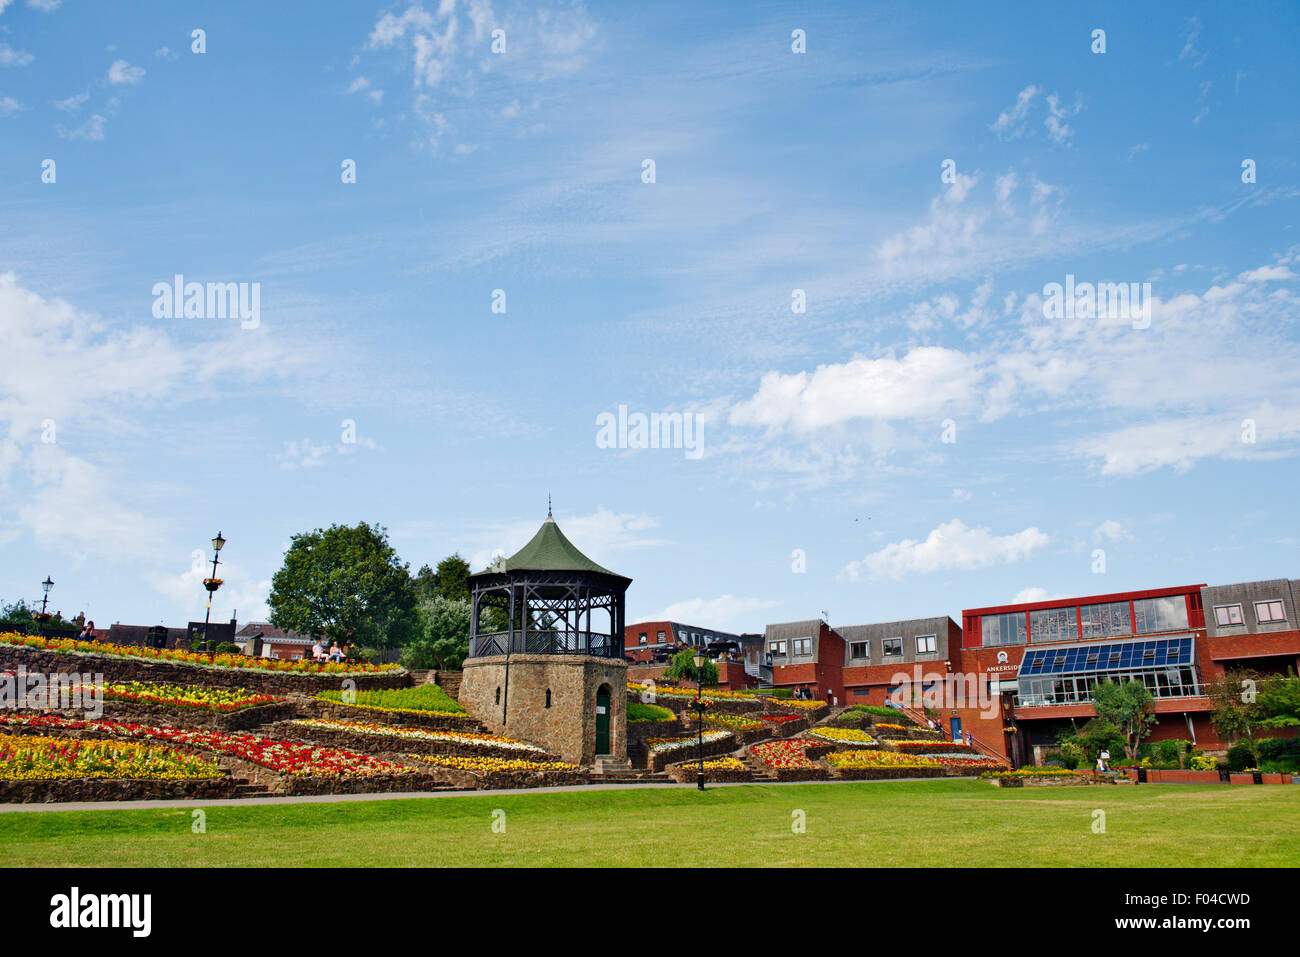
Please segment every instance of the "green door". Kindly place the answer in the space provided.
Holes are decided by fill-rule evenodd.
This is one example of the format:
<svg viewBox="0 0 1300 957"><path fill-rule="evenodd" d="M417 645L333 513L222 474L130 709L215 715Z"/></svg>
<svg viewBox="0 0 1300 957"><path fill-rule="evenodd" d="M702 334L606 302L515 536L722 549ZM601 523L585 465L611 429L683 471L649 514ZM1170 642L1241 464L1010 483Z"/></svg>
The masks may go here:
<svg viewBox="0 0 1300 957"><path fill-rule="evenodd" d="M610 755L610 694L608 686L602 686L596 697L596 733L595 754L600 755Z"/></svg>

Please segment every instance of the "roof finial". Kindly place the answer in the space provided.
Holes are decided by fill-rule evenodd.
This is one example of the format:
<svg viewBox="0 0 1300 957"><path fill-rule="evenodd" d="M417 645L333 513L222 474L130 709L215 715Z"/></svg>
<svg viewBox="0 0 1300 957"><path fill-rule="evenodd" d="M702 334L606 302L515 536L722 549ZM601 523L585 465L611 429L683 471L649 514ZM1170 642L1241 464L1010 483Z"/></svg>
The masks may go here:
<svg viewBox="0 0 1300 957"><path fill-rule="evenodd" d="M551 497L550 493L548 493L548 518L552 518L552 510Z"/></svg>

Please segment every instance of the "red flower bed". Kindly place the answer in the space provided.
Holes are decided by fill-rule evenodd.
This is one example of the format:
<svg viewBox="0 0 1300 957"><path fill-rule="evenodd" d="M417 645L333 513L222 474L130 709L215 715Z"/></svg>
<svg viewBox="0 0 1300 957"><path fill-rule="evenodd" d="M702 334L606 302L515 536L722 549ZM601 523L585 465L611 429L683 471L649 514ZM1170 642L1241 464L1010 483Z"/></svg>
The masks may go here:
<svg viewBox="0 0 1300 957"><path fill-rule="evenodd" d="M803 716L790 714L782 715L768 715L764 714L758 716L760 720L775 724L779 724L801 720Z"/></svg>
<svg viewBox="0 0 1300 957"><path fill-rule="evenodd" d="M321 748L299 743L261 738L253 735L141 725L124 722L71 719L50 715L36 716L0 715L0 726L44 728L81 731L118 738L148 738L192 747L242 759L285 775L312 777L362 777L413 773L413 769L340 748Z"/></svg>

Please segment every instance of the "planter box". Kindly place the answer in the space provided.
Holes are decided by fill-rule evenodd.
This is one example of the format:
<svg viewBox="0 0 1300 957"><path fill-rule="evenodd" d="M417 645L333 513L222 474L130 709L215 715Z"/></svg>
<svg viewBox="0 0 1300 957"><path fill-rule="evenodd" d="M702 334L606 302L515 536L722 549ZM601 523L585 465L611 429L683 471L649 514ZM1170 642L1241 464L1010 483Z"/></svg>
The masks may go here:
<svg viewBox="0 0 1300 957"><path fill-rule="evenodd" d="M477 757L481 756L534 761L554 761L558 758L542 750L526 750L505 747L487 742L475 743L444 740L428 740L391 737L385 735L301 726L284 721L258 732L267 737L301 742L318 746L344 749L366 754L433 754L449 756Z"/></svg>
<svg viewBox="0 0 1300 957"><path fill-rule="evenodd" d="M1266 772L1262 774L1264 784L1291 784L1293 779L1291 774L1281 773L1270 773Z"/></svg>
<svg viewBox="0 0 1300 957"><path fill-rule="evenodd" d="M832 772L842 779L851 780L917 779L951 777L947 772L951 770L939 767L919 768L886 767L868 768L836 768L832 767Z"/></svg>
<svg viewBox="0 0 1300 957"><path fill-rule="evenodd" d="M749 782L753 780L753 776L748 768L736 771L711 770L706 768L705 773L705 783L730 782ZM698 779L698 763L691 763L687 762L668 766L666 771L670 779L678 783L696 783Z"/></svg>
<svg viewBox="0 0 1300 957"><path fill-rule="evenodd" d="M1231 785L1253 785L1255 782L1253 773L1233 773L1229 776Z"/></svg>
<svg viewBox="0 0 1300 957"><path fill-rule="evenodd" d="M696 742L693 738L687 747L647 754L647 766L650 771L655 772L663 771L669 764L683 761L698 755ZM703 745L703 755L707 758L728 754L736 750L738 746L735 735L729 732L726 737L711 742L705 741Z"/></svg>
<svg viewBox="0 0 1300 957"><path fill-rule="evenodd" d="M1220 778L1218 771L1204 771L1147 769L1148 783L1220 783Z"/></svg>
<svg viewBox="0 0 1300 957"><path fill-rule="evenodd" d="M293 700L249 707L236 711L222 712L162 703L107 699L103 703L103 719L156 726L160 725L193 729L228 731L247 731L268 723L285 720L297 716L297 705ZM78 709L49 712L68 718L84 718L84 713Z"/></svg>
<svg viewBox="0 0 1300 957"><path fill-rule="evenodd" d="M480 730L479 723L469 715L451 716L402 711L395 711L343 704L314 698L300 700L300 710L305 717L314 717L435 730Z"/></svg>

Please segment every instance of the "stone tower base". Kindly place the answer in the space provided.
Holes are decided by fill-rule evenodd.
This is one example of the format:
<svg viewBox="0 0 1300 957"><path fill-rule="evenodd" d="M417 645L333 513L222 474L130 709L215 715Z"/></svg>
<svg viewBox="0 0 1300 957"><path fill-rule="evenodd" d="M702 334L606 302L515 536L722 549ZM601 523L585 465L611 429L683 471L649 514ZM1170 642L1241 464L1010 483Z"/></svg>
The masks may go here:
<svg viewBox="0 0 1300 957"><path fill-rule="evenodd" d="M620 659L571 655L518 654L507 657L499 656L467 659L464 663L459 696L459 703L492 732L538 744L568 763L591 765L596 757L597 693L602 686L608 686L610 697L610 756L621 761L626 760L626 662Z"/></svg>

